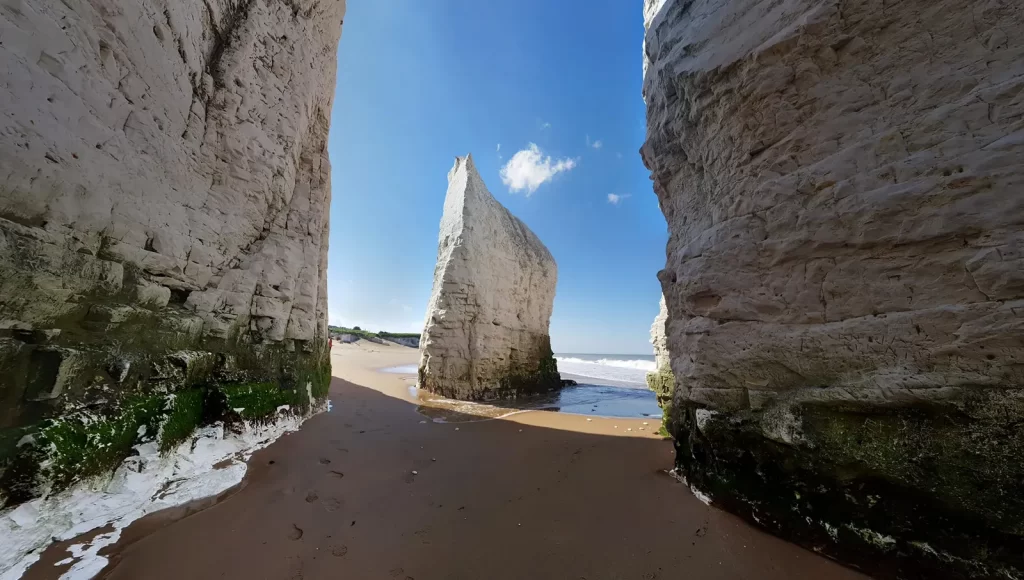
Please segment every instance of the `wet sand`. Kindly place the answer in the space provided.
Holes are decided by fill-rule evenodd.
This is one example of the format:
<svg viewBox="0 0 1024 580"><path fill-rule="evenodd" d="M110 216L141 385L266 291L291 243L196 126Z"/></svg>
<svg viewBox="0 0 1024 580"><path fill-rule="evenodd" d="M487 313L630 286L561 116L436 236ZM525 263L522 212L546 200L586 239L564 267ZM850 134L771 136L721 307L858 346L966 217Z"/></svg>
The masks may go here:
<svg viewBox="0 0 1024 580"><path fill-rule="evenodd" d="M408 389L415 377L380 373L374 369L416 362L413 348L365 345L337 345L332 356L336 376L331 389L333 411L310 419L299 432L290 434L253 456L246 479L238 490L203 511L179 510L179 516L155 514L133 524L110 554L111 563L102 576L114 579L247 578L288 579L605 579L691 578L696 579L852 579L864 577L826 559L757 530L733 516L705 505L663 471L672 465L672 445L653 434L654 420L640 432L644 420L595 418L538 411L485 420L465 413L452 423L435 423L416 410L424 402Z"/></svg>

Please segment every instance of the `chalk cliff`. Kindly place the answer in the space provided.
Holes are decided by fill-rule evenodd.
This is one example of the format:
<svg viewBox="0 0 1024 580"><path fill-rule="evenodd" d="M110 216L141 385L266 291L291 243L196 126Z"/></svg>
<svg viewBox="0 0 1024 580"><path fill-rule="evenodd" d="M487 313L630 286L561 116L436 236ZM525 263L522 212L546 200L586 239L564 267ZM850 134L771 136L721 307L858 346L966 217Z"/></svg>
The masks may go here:
<svg viewBox="0 0 1024 580"><path fill-rule="evenodd" d="M558 272L554 259L540 240L489 193L471 157L458 158L448 175L448 188L440 227L438 256L424 330L421 337L420 387L451 398L477 400L514 397L521 394L558 389L561 384L550 346L549 327Z"/></svg>
<svg viewBox="0 0 1024 580"><path fill-rule="evenodd" d="M325 396L330 369L326 349L326 271L330 185L327 138L344 1L288 0L22 0L0 5L0 62L5 64L0 94L0 421L0 506L113 469L137 441L136 433L161 434L161 449L185 439L202 416L270 421L281 404L302 411ZM197 408L179 409L190 400Z"/></svg>
<svg viewBox="0 0 1024 580"><path fill-rule="evenodd" d="M661 406L667 417L670 413L670 406L675 384L674 376L672 374L667 341L666 329L668 314L665 297L661 296L659 307L659 312L652 324L651 331L651 341L654 352L656 369L646 375L647 386L656 394L659 406Z"/></svg>
<svg viewBox="0 0 1024 580"><path fill-rule="evenodd" d="M834 0L648 0L644 54L648 133L641 152L670 228L666 268L659 274L668 308L667 340L675 382L669 428L676 440L679 471L716 502L792 539L885 577L1024 577L1024 364L1024 52L1024 6L1014 2Z"/></svg>

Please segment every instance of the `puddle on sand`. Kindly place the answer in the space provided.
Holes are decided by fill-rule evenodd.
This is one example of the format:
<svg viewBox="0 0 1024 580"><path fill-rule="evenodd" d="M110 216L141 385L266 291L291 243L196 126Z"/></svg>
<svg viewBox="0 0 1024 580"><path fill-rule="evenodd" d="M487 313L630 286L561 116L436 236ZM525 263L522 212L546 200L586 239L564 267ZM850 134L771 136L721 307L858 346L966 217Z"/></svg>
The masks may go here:
<svg viewBox="0 0 1024 580"><path fill-rule="evenodd" d="M576 386L566 387L556 392L539 394L494 404L446 399L421 390L413 386L409 387L410 396L421 402L417 411L437 422L461 422L489 418L499 418L520 412L536 410L599 417L634 418L655 418L660 422L661 412L653 392L636 388L581 384Z"/></svg>

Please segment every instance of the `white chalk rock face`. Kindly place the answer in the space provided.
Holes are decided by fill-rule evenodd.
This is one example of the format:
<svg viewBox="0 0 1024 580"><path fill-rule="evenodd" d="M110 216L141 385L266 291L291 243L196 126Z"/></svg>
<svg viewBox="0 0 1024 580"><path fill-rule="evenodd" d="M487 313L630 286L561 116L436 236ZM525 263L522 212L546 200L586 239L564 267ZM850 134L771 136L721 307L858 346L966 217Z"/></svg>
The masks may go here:
<svg viewBox="0 0 1024 580"><path fill-rule="evenodd" d="M163 286L196 317L204 335L223 338L252 329L268 340L310 340L324 329L329 172L326 144L334 87L335 54L345 7L344 1L198 0L93 0L71 3L52 0L6 2L0 17L5 81L0 87L0 163L5 180L0 186L0 223L7 263L19 258L18 249L32 246L37 260L14 277L3 276L4 315L25 324L45 325L78 309L77 293L111 293L130 278Z"/></svg>
<svg viewBox="0 0 1024 580"><path fill-rule="evenodd" d="M659 312L651 326L650 335L650 341L653 347L655 357L656 369L646 374L646 381L649 388L656 393L658 403L665 411L669 405L674 392L675 380L671 370L671 358L669 354L666 330L668 318L668 311L664 295L661 296Z"/></svg>
<svg viewBox="0 0 1024 580"><path fill-rule="evenodd" d="M862 554L868 570L906 557L927 577L1022 575L1024 567L1016 556L1024 508L1021 495L1024 405L1024 57L1024 4L1013 2L835 0L647 0L644 95L647 106L647 138L641 152L670 229L665 270L659 274L668 308L667 342L676 381L672 415L681 468L689 481L732 508L801 538L835 555ZM948 522L979 521L980 535ZM908 518L875 518L870 514L899 512ZM828 519L846 509L852 520Z"/></svg>
<svg viewBox="0 0 1024 580"><path fill-rule="evenodd" d="M449 183L440 227L438 256L424 330L421 337L420 387L448 397L469 400L507 398L529 393L557 389L561 384L550 346L549 329L557 278L556 262L541 241L489 193L470 157L458 158L448 175Z"/></svg>
<svg viewBox="0 0 1024 580"><path fill-rule="evenodd" d="M133 393L169 393L181 388L240 380L273 382L293 391L316 370L330 369L326 351L326 276L330 182L327 140L335 83L336 55L346 6L342 0L15 0L0 2L0 328L0 431L36 428L42 419L61 416L91 404L113 413L119 401ZM0 500L18 501L33 493L4 471L12 445L0 451Z"/></svg>
<svg viewBox="0 0 1024 580"><path fill-rule="evenodd" d="M669 368L670 364L670 358L667 344L666 327L668 316L668 312L664 295L662 295L659 304L659 312L652 324L650 332L651 337L650 341L653 347L657 369Z"/></svg>

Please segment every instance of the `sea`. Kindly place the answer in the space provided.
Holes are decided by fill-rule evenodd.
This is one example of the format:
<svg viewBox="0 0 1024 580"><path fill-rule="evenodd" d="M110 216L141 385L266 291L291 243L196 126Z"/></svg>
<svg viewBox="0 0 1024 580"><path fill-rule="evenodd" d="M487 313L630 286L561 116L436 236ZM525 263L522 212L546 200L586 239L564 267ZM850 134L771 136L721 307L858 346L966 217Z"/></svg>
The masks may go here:
<svg viewBox="0 0 1024 580"><path fill-rule="evenodd" d="M592 416L620 417L629 418L653 417L660 421L661 411L657 404L655 396L647 387L645 378L647 373L656 370L654 355L593 354L577 353L555 353L561 378L576 381L578 385L564 388L557 392L526 397L512 402L503 402L502 405L522 409L535 409ZM406 365L382 370L402 374L413 374L417 372L416 365Z"/></svg>
<svg viewBox="0 0 1024 580"><path fill-rule="evenodd" d="M655 394L646 386L646 374L656 369L654 355L631 355L570 353L556 353L555 357L561 377L577 381L577 386L564 388L560 392L538 396L551 399L550 405L560 412L587 415L614 417L655 417L660 421L661 411L657 404Z"/></svg>

